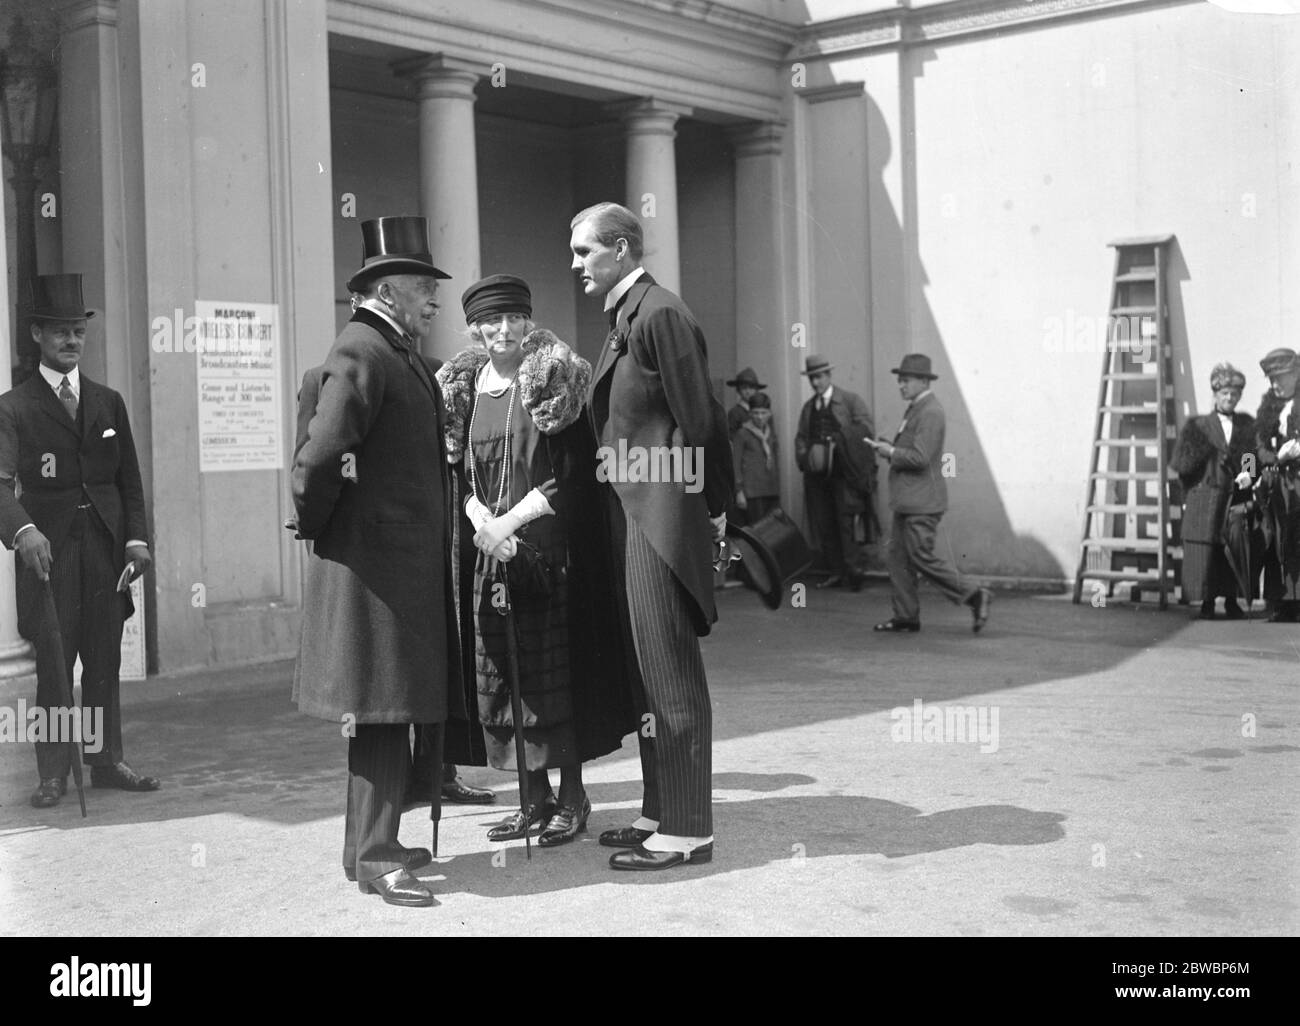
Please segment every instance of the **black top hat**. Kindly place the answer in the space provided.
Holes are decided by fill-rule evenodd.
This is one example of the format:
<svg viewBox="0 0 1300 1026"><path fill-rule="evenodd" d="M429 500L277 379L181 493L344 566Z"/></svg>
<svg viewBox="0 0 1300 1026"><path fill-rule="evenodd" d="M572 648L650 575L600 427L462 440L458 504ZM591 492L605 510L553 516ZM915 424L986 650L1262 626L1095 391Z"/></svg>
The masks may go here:
<svg viewBox="0 0 1300 1026"><path fill-rule="evenodd" d="M514 275L498 274L481 279L466 289L461 299L467 323L472 325L490 315L516 312L528 317L532 315L531 292L526 281Z"/></svg>
<svg viewBox="0 0 1300 1026"><path fill-rule="evenodd" d="M814 355L809 355L805 361L805 370L801 372L801 376L807 376L833 370L834 366L826 358Z"/></svg>
<svg viewBox="0 0 1300 1026"><path fill-rule="evenodd" d="M402 215L377 218L363 222L361 226L363 237L363 266L346 283L350 292L362 292L372 278L384 275L413 274L448 280L451 276L433 265L429 249L426 218L420 216Z"/></svg>
<svg viewBox="0 0 1300 1026"><path fill-rule="evenodd" d="M38 275L30 281L30 313L33 318L43 320L82 320L92 318L95 312L85 308L83 297L81 274Z"/></svg>
<svg viewBox="0 0 1300 1026"><path fill-rule="evenodd" d="M1289 348L1280 347L1269 352L1260 362L1261 369L1269 377L1294 369L1297 365L1297 353Z"/></svg>
<svg viewBox="0 0 1300 1026"><path fill-rule="evenodd" d="M743 386L753 387L757 389L763 389L767 387L765 384L759 382L756 372L751 367L746 367L737 374L736 378L726 381L726 386L736 388Z"/></svg>
<svg viewBox="0 0 1300 1026"><path fill-rule="evenodd" d="M936 380L938 376L931 371L931 361L928 356L921 354L906 354L902 360L899 367L891 369L890 373L897 375L905 375L926 378L930 380Z"/></svg>
<svg viewBox="0 0 1300 1026"><path fill-rule="evenodd" d="M740 552L744 574L758 592L764 604L771 609L780 608L788 581L812 564L812 555L797 525L778 506L752 525L738 525L728 521L726 528L727 537Z"/></svg>

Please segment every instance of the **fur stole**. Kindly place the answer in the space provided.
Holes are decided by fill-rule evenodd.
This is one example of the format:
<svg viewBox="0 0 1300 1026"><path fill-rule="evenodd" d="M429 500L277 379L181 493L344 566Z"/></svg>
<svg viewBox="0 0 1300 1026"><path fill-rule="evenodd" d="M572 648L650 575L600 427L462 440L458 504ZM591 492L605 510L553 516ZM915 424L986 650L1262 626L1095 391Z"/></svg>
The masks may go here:
<svg viewBox="0 0 1300 1026"><path fill-rule="evenodd" d="M520 401L540 432L549 436L563 430L576 422L585 402L592 371L591 365L548 329L534 329L521 343L525 353L517 377ZM473 404L477 374L490 357L482 347L473 346L462 351L438 369L436 376L443 395L447 416L444 441L448 462L458 462L463 456L470 412Z"/></svg>
<svg viewBox="0 0 1300 1026"><path fill-rule="evenodd" d="M1281 424L1281 413L1288 401L1274 396L1271 389L1262 396L1256 420L1256 433L1261 447L1275 454L1285 440L1285 425ZM1297 418L1293 415L1293 421Z"/></svg>
<svg viewBox="0 0 1300 1026"><path fill-rule="evenodd" d="M1226 454L1218 450L1207 433L1207 423L1218 414L1210 413L1187 420L1180 436L1170 465L1183 481L1184 487L1191 487L1201 476L1208 461L1223 458L1234 474L1243 466L1242 456L1255 450L1255 422L1248 414L1234 413L1232 417L1233 430Z"/></svg>

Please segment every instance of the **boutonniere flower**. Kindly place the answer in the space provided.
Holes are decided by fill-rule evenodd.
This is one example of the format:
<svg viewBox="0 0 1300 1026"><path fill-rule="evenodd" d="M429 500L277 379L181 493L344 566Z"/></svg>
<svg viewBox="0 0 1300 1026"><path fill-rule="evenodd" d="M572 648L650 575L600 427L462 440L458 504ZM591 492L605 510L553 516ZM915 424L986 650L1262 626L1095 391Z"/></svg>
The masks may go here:
<svg viewBox="0 0 1300 1026"><path fill-rule="evenodd" d="M607 338L610 348L616 351L621 351L625 346L627 339L626 333L620 329L616 328L611 330Z"/></svg>

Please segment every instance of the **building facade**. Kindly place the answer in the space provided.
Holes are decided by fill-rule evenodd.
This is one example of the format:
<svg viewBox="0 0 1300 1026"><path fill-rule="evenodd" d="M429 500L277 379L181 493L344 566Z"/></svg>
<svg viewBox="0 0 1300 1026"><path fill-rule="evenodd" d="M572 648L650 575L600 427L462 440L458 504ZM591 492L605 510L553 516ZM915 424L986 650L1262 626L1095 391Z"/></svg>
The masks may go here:
<svg viewBox="0 0 1300 1026"><path fill-rule="evenodd" d="M782 504L800 518L803 498L789 440L808 391L800 372L809 352L831 357L836 383L864 395L885 435L903 412L890 372L905 352L927 352L935 361L954 471L946 533L963 570L1010 580L1059 581L1073 571L1082 512L1112 258L1106 243L1124 235L1176 234L1170 313L1180 417L1207 408L1209 367L1228 358L1248 372L1247 409L1266 386L1255 361L1271 347L1300 342L1296 70L1300 65L1300 18L1242 15L1187 0L946 0L931 2L581 0L60 0L46 30L58 43L58 140L37 192L57 198L55 216L36 211L39 272L81 271L95 318L83 369L126 396L141 454L157 557L145 591L151 668L159 671L289 655L297 644L302 549L280 525L291 509L287 478L297 382L324 357L349 309L344 282L360 261L360 221L395 212L428 215L435 263L452 274L427 351L444 358L465 344L459 292L482 273L515 272L533 283L536 319L593 358L606 333L599 307L583 297L569 268L568 218L601 198L625 201L647 224L647 270L683 295L705 329L717 384L748 364L768 383L784 448ZM187 319L215 304L274 306L279 466L205 470L198 358L181 344ZM10 349L14 352L15 195L5 188ZM10 610L0 605L0 655L20 656Z"/></svg>

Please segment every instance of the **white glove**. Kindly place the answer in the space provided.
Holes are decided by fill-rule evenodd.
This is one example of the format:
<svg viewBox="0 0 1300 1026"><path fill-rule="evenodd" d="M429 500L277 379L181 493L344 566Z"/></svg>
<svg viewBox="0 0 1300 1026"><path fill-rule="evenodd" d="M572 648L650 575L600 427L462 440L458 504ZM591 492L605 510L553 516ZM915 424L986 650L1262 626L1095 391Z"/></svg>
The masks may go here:
<svg viewBox="0 0 1300 1026"><path fill-rule="evenodd" d="M466 513L476 531L493 518L487 507L473 495L466 499L465 507Z"/></svg>
<svg viewBox="0 0 1300 1026"><path fill-rule="evenodd" d="M1243 471L1237 475L1234 481L1235 487L1239 489L1249 488L1252 483L1252 478L1249 472Z"/></svg>
<svg viewBox="0 0 1300 1026"><path fill-rule="evenodd" d="M1278 461L1285 461L1293 459L1300 458L1300 442L1295 439L1289 439L1279 450L1277 455Z"/></svg>
<svg viewBox="0 0 1300 1026"><path fill-rule="evenodd" d="M508 562L516 556L517 548L517 542L515 536L511 535L501 542L491 554L494 559L503 562Z"/></svg>

